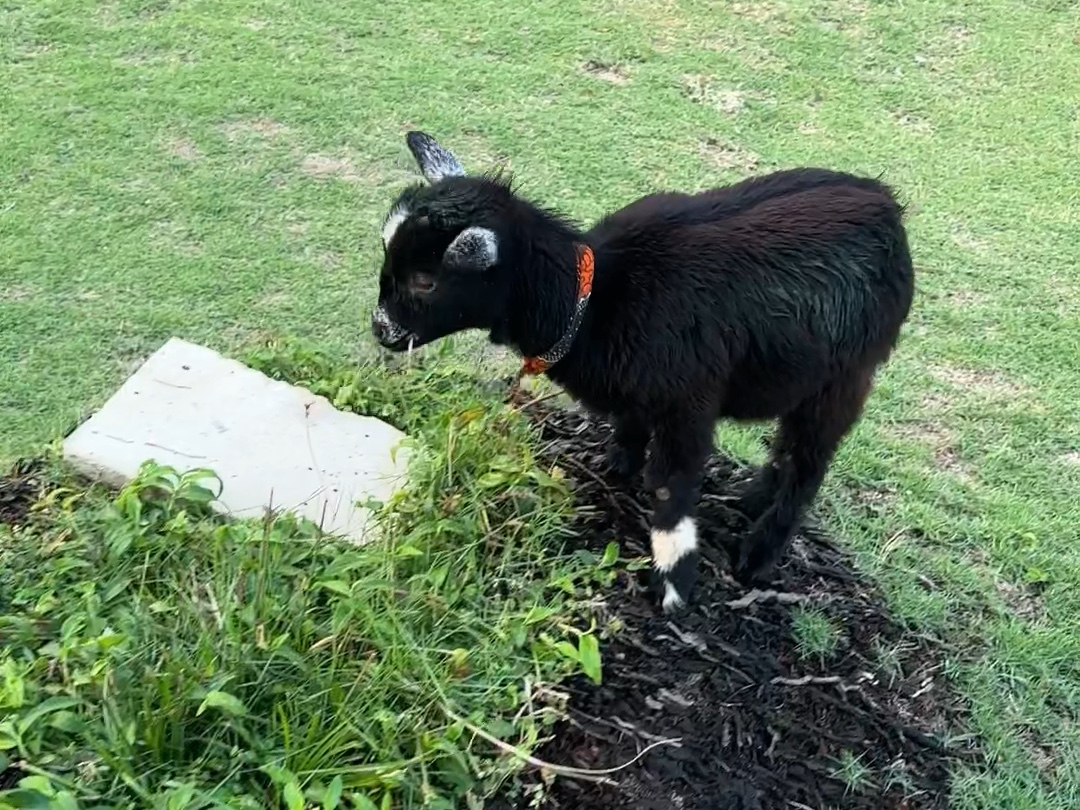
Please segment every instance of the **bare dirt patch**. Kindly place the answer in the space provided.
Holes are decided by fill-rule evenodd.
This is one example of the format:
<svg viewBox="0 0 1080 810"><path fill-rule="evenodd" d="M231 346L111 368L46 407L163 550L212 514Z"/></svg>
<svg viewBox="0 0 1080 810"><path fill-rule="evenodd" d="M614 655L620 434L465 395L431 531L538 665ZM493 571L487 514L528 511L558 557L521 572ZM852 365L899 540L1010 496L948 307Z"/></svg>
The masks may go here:
<svg viewBox="0 0 1080 810"><path fill-rule="evenodd" d="M738 2L730 4L730 10L732 14L756 23L774 23L785 20L788 12L786 4L769 0L761 0L757 2Z"/></svg>
<svg viewBox="0 0 1080 810"><path fill-rule="evenodd" d="M629 82L629 74L626 68L618 64L611 64L590 60L583 63L580 67L583 71L597 79L613 84L623 86Z"/></svg>
<svg viewBox="0 0 1080 810"><path fill-rule="evenodd" d="M935 467L958 478L967 483L975 481L972 469L961 457L955 446L955 438L951 430L943 424L926 421L918 421L896 426L891 431L894 435L906 441L911 441L926 445L932 450Z"/></svg>
<svg viewBox="0 0 1080 810"><path fill-rule="evenodd" d="M29 516L33 506L40 498L45 490L42 463L35 461L21 461L16 463L12 469L0 478L0 524L15 526L25 523Z"/></svg>
<svg viewBox="0 0 1080 810"><path fill-rule="evenodd" d="M175 138L169 140L166 144L165 148L168 154L174 157L189 161L194 161L199 159L203 156L194 141L188 138Z"/></svg>
<svg viewBox="0 0 1080 810"><path fill-rule="evenodd" d="M315 248L307 245L297 247L297 253L303 260L316 265L325 270L332 270L341 267L345 261L344 255L338 251Z"/></svg>
<svg viewBox="0 0 1080 810"><path fill-rule="evenodd" d="M936 380L986 399L1014 400L1023 398L1028 392L1025 386L1010 380L1003 373L966 368L949 365L936 365L929 368L931 374Z"/></svg>
<svg viewBox="0 0 1080 810"><path fill-rule="evenodd" d="M868 4L860 0L845 0L841 2L834 2L827 4L818 12L817 17L819 24L827 30L840 32L850 36L860 38L866 35L867 31L863 22L868 10Z"/></svg>
<svg viewBox="0 0 1080 810"><path fill-rule="evenodd" d="M983 251L988 250L991 246L987 240L974 234L967 228L960 224L954 224L952 229L951 236L955 244L965 249L977 251Z"/></svg>
<svg viewBox="0 0 1080 810"><path fill-rule="evenodd" d="M954 404L952 399L939 392L929 392L920 399L920 408L923 413L931 413L940 416L948 413Z"/></svg>
<svg viewBox="0 0 1080 810"><path fill-rule="evenodd" d="M896 110L891 113L891 118L898 126L915 134L923 136L931 136L934 132L934 128L931 122L917 114L901 110Z"/></svg>
<svg viewBox="0 0 1080 810"><path fill-rule="evenodd" d="M1060 459L1063 463L1069 466L1080 466L1080 451L1072 451L1061 456Z"/></svg>
<svg viewBox="0 0 1080 810"><path fill-rule="evenodd" d="M1030 757L1044 783L1049 786L1057 785L1059 752L1052 746L1040 741L1034 729L1029 729L1021 736Z"/></svg>
<svg viewBox="0 0 1080 810"><path fill-rule="evenodd" d="M995 589L999 596L1009 609L1012 614L1021 619L1031 622L1038 622L1044 616L1044 607L1043 602L1036 590L1029 586L1016 584L999 578L995 578Z"/></svg>
<svg viewBox="0 0 1080 810"><path fill-rule="evenodd" d="M204 249L202 243L181 224L176 222L163 220L155 223L152 228L152 236L155 241L168 249L180 254L188 256L195 256L201 254Z"/></svg>
<svg viewBox="0 0 1080 810"><path fill-rule="evenodd" d="M964 309L983 306L987 303L988 297L986 294L972 290L954 290L942 296L941 300L948 304L948 305L957 309Z"/></svg>
<svg viewBox="0 0 1080 810"><path fill-rule="evenodd" d="M0 303L20 303L30 300L37 293L37 289L27 284L14 284L0 287Z"/></svg>
<svg viewBox="0 0 1080 810"><path fill-rule="evenodd" d="M735 115L745 110L750 100L764 100L764 95L755 92L717 86L711 78L702 74L687 74L682 77L682 84L684 92L693 102L706 105L725 115Z"/></svg>
<svg viewBox="0 0 1080 810"><path fill-rule="evenodd" d="M369 178L359 171L350 157L319 154L310 154L303 157L300 164L300 171L309 177L321 180L339 179L348 182L363 182Z"/></svg>
<svg viewBox="0 0 1080 810"><path fill-rule="evenodd" d="M987 583L992 585L994 591L1011 614L1020 619L1036 623L1045 616L1045 609L1041 595L1044 583L1038 582L1022 583L1018 584L1003 577L992 561L988 551L980 548L973 548L966 551L965 558Z"/></svg>
<svg viewBox="0 0 1080 810"><path fill-rule="evenodd" d="M716 168L728 171L732 170L748 174L758 168L760 160L757 155L733 143L710 138L699 144L699 152L706 161Z"/></svg>
<svg viewBox="0 0 1080 810"><path fill-rule="evenodd" d="M266 139L275 139L288 134L290 130L287 126L270 118L260 118L231 121L220 125L219 129L229 141L235 141L255 137Z"/></svg>
<svg viewBox="0 0 1080 810"><path fill-rule="evenodd" d="M601 810L792 810L842 807L851 810L922 810L948 807L950 768L955 758L975 755L972 749L951 748L943 741L959 720L959 704L944 677L940 650L928 640L905 633L883 607L881 594L855 570L846 555L817 531L802 531L770 591L746 591L731 580L725 548L747 523L726 501L732 484L749 472L716 455L710 460L699 520L706 546L703 580L692 608L674 620L659 614L642 588L641 574L623 570L605 596L600 619L621 623L621 630L603 643L603 685L576 679L566 685L568 718L536 755L545 761L581 769L612 769L639 759L596 783L559 775L538 807ZM603 454L609 429L570 412L530 408L541 427L545 457L569 475L580 507L575 535L581 545L598 552L611 540L619 541L624 556L648 553L647 498L638 486L621 485L607 478ZM836 632L836 647L830 655L802 657L792 631L793 609L803 606L822 612ZM845 779L844 762L860 765L860 780ZM500 809L528 807L527 799L496 804ZM886 668L881 649L890 651Z"/></svg>
<svg viewBox="0 0 1080 810"><path fill-rule="evenodd" d="M415 181L417 176L415 166L411 159L399 154L393 158L381 160L343 147L334 153L311 153L295 152L299 173L309 178L323 182L340 181L353 184L361 184L367 188L380 188ZM463 156L470 170L478 173L484 166L468 148L469 138L455 138L456 152ZM282 185L292 180L292 175L286 175L281 178Z"/></svg>
<svg viewBox="0 0 1080 810"><path fill-rule="evenodd" d="M888 487L883 486L879 487L864 487L850 494L851 501L866 515L881 516L886 515L894 511L898 500L898 495L895 489Z"/></svg>
<svg viewBox="0 0 1080 810"><path fill-rule="evenodd" d="M336 251L322 250L315 253L312 258L315 263L326 269L332 269L340 267L344 262L344 258L342 254Z"/></svg>
<svg viewBox="0 0 1080 810"><path fill-rule="evenodd" d="M975 31L966 25L962 24L955 24L947 27L945 34L947 40L960 46L965 46L972 42L975 37Z"/></svg>
<svg viewBox="0 0 1080 810"><path fill-rule="evenodd" d="M950 445L941 445L934 448L934 460L937 467L966 483L974 483L975 477L970 466L962 460L957 450Z"/></svg>

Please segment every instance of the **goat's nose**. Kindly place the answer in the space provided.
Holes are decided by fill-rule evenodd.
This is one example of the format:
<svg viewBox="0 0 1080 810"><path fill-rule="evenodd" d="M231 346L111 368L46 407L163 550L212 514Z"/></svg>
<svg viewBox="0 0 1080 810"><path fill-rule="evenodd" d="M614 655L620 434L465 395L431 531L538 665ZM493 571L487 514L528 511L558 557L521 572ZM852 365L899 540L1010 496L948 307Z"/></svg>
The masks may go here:
<svg viewBox="0 0 1080 810"><path fill-rule="evenodd" d="M387 330L387 323L385 317L381 317L381 310L377 309L372 312L371 321L371 327L372 333L376 340L381 342L386 338Z"/></svg>

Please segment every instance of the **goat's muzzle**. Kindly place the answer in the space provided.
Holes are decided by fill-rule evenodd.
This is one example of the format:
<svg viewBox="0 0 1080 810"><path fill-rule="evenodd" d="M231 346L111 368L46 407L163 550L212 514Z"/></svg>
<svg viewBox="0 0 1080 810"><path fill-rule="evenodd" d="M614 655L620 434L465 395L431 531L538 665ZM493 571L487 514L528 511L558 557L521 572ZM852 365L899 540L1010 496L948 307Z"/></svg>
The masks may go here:
<svg viewBox="0 0 1080 810"><path fill-rule="evenodd" d="M371 318L371 326L372 334L382 347L392 351L402 351L417 343L416 335L392 320L384 307L378 306L373 310Z"/></svg>

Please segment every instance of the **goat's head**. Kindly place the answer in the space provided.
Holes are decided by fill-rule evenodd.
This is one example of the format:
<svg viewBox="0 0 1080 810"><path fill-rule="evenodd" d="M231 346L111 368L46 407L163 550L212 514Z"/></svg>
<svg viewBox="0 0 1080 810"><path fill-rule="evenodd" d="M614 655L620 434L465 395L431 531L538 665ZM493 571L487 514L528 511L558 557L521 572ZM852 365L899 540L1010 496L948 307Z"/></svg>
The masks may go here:
<svg viewBox="0 0 1080 810"><path fill-rule="evenodd" d="M372 333L382 346L395 352L423 345L461 330L491 328L505 300L505 282L498 273L506 225L500 225L501 215L513 201L512 191L502 183L489 178L467 176L459 161L427 134L410 131L406 142L427 182L408 187L392 205L381 230L384 249L378 303L371 316Z"/></svg>

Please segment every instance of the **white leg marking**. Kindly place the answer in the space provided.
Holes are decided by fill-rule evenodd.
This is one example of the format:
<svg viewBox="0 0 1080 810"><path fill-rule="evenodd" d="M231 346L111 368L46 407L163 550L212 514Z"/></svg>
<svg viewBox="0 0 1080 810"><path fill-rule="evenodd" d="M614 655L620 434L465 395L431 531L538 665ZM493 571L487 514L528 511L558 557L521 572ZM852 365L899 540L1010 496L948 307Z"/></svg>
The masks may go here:
<svg viewBox="0 0 1080 810"><path fill-rule="evenodd" d="M697 550L698 546L696 524L693 518L685 517L676 526L673 531L667 531L655 529L651 531L651 542L653 566L660 572L670 571L679 561L689 554Z"/></svg>
<svg viewBox="0 0 1080 810"><path fill-rule="evenodd" d="M399 206L394 208L387 217L382 230L382 236L384 245L388 247L393 237L401 225L409 216L410 212L404 206Z"/></svg>
<svg viewBox="0 0 1080 810"><path fill-rule="evenodd" d="M662 602L662 607L665 612L669 612L680 608L684 605L684 601L672 583L665 581L664 586L664 594Z"/></svg>

